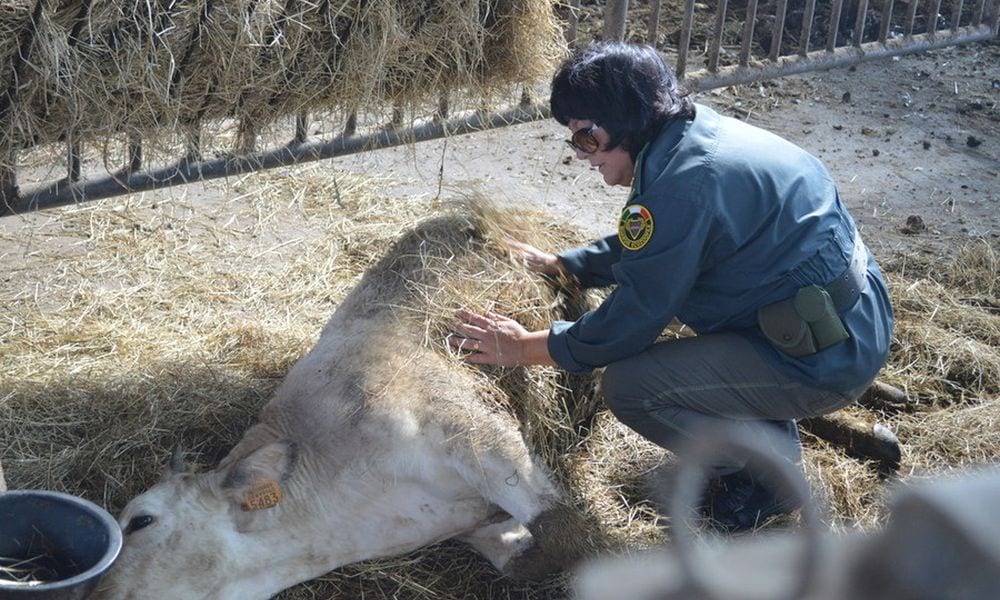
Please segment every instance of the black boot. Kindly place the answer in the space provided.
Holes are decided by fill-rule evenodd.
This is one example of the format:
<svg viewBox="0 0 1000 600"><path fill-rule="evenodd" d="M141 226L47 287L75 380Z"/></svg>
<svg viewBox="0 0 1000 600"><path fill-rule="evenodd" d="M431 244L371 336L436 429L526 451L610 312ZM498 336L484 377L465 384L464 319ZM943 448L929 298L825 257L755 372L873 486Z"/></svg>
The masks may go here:
<svg viewBox="0 0 1000 600"><path fill-rule="evenodd" d="M704 516L712 521L715 526L728 533L736 533L758 528L771 517L790 514L801 507L797 500L781 495L765 478L757 476L746 468L740 471L720 477L713 481L707 492L702 511Z"/></svg>

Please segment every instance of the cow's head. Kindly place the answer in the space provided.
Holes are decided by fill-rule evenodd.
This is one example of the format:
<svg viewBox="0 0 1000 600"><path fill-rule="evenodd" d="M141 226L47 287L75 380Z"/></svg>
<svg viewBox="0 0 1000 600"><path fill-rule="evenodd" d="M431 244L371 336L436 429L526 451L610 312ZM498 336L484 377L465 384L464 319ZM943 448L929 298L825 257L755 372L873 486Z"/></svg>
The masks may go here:
<svg viewBox="0 0 1000 600"><path fill-rule="evenodd" d="M268 547L270 543L279 544L276 532L283 528L283 513L287 512L285 484L296 468L296 453L294 444L277 442L260 447L243 458L201 474L187 471L176 453L168 470L157 484L131 501L122 512L119 521L125 535L125 543L119 559L100 587L97 598L118 599L190 599L265 598L296 581L293 574L283 572L280 558L285 554L282 547Z"/></svg>

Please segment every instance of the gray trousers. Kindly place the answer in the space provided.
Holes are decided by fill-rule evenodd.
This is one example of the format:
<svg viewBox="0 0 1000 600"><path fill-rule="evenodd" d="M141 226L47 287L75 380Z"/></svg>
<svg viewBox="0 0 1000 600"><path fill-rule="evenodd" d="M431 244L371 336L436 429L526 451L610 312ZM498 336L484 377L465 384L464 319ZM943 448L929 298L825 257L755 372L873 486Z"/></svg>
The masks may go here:
<svg viewBox="0 0 1000 600"><path fill-rule="evenodd" d="M653 443L677 453L688 439L702 431L734 426L747 429L750 435L769 441L777 453L797 463L802 457L794 419L829 413L852 403L863 393L867 385L845 394L804 385L787 377L770 366L759 354L751 343L738 334L723 332L657 343L643 352L607 366L603 378L603 391L608 407L619 420ZM711 476L719 476L742 469L745 462L738 456L720 457Z"/></svg>

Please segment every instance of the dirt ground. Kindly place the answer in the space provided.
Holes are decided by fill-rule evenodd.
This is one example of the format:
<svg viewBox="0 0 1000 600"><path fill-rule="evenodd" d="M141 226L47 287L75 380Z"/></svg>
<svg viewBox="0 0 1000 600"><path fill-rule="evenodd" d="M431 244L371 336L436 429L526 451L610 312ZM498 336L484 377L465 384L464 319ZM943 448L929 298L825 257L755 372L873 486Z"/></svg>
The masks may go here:
<svg viewBox="0 0 1000 600"><path fill-rule="evenodd" d="M705 92L696 96L697 101L782 135L818 156L829 167L869 244L879 256L898 251L947 252L969 238L984 237L1000 244L1000 42L992 42L864 63L860 65L762 83ZM479 190L501 201L532 204L598 235L612 231L628 189L607 189L599 175L573 159L570 149L562 141L568 133L553 120L449 139L335 159L332 168L383 175L403 182L395 188L402 196L464 190Z"/></svg>

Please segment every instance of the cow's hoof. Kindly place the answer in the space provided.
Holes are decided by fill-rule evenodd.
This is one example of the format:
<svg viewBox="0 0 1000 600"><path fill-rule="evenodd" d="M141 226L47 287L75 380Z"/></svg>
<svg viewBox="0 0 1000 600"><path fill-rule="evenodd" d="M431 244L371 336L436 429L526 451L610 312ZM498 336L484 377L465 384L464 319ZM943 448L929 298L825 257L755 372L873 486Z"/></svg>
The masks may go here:
<svg viewBox="0 0 1000 600"><path fill-rule="evenodd" d="M560 572L564 567L563 561L542 550L537 544L533 544L523 552L511 558L502 569L504 576L517 581L539 582Z"/></svg>
<svg viewBox="0 0 1000 600"><path fill-rule="evenodd" d="M534 543L521 553L513 557L503 568L504 574L514 579L537 581L574 566L581 560L603 549L602 537L596 524L587 518L582 512L567 504L557 504L538 515L527 527L531 533Z"/></svg>

